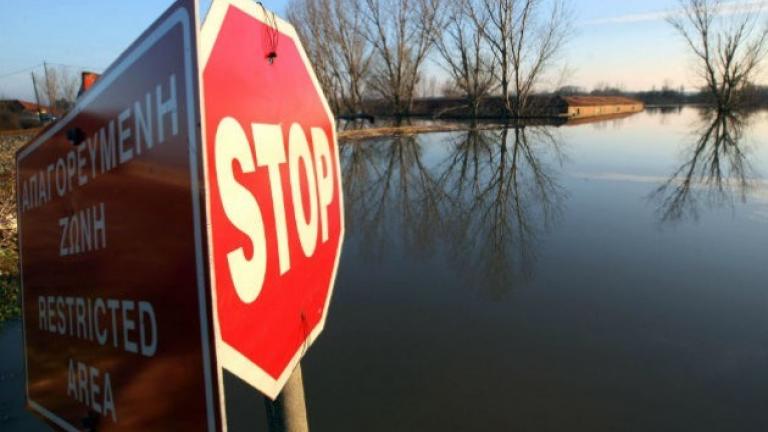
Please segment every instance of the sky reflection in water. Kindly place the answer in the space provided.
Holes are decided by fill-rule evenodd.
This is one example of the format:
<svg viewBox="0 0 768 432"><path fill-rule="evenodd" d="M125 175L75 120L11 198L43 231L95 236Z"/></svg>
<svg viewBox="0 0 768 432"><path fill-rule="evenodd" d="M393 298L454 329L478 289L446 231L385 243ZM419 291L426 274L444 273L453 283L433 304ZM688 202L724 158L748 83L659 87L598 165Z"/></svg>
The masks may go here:
<svg viewBox="0 0 768 432"><path fill-rule="evenodd" d="M768 243L768 194L763 176L768 168L768 151L760 141L768 126L764 112L745 118L721 117L689 108L667 112L651 111L623 119L576 126L476 131L378 139L345 144L342 151L348 233L326 333L305 361L305 378L314 430L444 430L768 430L768 298L765 253Z"/></svg>

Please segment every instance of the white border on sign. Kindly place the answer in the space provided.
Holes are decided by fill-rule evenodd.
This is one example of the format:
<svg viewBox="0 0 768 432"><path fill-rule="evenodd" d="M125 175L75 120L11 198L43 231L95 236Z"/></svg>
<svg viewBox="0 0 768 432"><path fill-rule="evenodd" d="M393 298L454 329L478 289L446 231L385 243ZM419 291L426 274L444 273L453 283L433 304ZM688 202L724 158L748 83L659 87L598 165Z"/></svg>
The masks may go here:
<svg viewBox="0 0 768 432"><path fill-rule="evenodd" d="M303 353L314 341L324 328L334 288L345 231L343 191L340 178L338 178L341 233L322 317L310 334L306 342L300 346L280 376L276 379L224 341L221 336L217 304L211 225L208 222L209 259L212 301L212 306L217 353L221 411L225 416L223 377L223 367L274 400L277 396L300 361ZM256 2L249 0L213 0L212 4L201 29L199 41L200 50L198 55L201 90L203 85L202 75L214 46L229 6L234 7L265 24L270 25L265 13L265 9ZM280 33L292 39L300 55L318 94L323 95L322 89L295 30L291 24L275 16L274 20ZM324 109L331 123L332 139L336 149L334 153L337 168L341 170L338 149L338 144L333 114L325 98L321 97ZM206 215L210 222L210 202L207 152L203 150L206 188ZM203 148L207 148L206 140L205 111L204 94L200 91L203 132Z"/></svg>
<svg viewBox="0 0 768 432"><path fill-rule="evenodd" d="M138 60L164 36L179 24L182 28L184 51L184 69L186 85L187 113L187 124L189 131L189 155L191 190L194 226L196 277L197 281L205 391L208 430L216 431L213 384L211 373L211 352L208 335L207 299L203 248L200 194L199 192L198 149L196 122L196 108L195 90L192 84L194 67L191 54L196 47L192 46L191 31L197 32L197 21L193 22L186 7L179 7L161 23L138 45L125 55L121 62L110 67L107 73L98 80L90 90L86 92L70 112L26 147L19 152L17 159L17 173L21 161L62 129L125 71ZM26 396L30 407L66 431L78 431L78 429L30 398L27 377L26 384ZM22 316L25 353L25 374L28 370L28 359L26 349L26 317ZM23 242L21 225L24 219L19 218L19 249ZM24 279L22 266L21 278L22 302L24 301ZM197 16L198 0L190 2L195 9L193 13Z"/></svg>

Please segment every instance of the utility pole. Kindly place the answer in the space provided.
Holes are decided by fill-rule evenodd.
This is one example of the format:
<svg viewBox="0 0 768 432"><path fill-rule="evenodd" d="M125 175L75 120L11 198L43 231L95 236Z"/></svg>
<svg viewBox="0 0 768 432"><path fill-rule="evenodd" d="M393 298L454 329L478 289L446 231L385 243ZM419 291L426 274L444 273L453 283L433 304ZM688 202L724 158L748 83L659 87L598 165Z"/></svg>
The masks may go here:
<svg viewBox="0 0 768 432"><path fill-rule="evenodd" d="M47 62L43 61L44 71L44 80L45 78L44 87L45 91L46 95L45 95L48 100L48 109L49 115L54 115L55 95L51 95L51 82L49 81L49 77L47 65Z"/></svg>
<svg viewBox="0 0 768 432"><path fill-rule="evenodd" d="M36 84L36 80L34 72L31 72L31 76L33 85L33 88L35 95L37 112L39 121L42 122L40 104L39 94L38 93L38 89Z"/></svg>

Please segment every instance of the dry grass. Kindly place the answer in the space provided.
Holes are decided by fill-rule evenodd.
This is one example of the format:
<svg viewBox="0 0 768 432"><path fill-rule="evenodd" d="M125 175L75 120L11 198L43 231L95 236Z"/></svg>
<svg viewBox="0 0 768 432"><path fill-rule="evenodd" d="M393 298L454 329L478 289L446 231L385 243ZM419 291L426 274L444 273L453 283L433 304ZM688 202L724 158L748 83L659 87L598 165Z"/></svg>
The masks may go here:
<svg viewBox="0 0 768 432"><path fill-rule="evenodd" d="M15 274L17 270L16 223L16 213L14 156L16 148L23 142L21 139L1 137L0 142L0 275Z"/></svg>
<svg viewBox="0 0 768 432"><path fill-rule="evenodd" d="M17 235L16 230L17 226L16 217L16 197L15 186L16 182L15 161L15 151L35 135L26 132L22 135L11 136L5 135L0 137L0 276L16 275L18 255L16 239Z"/></svg>
<svg viewBox="0 0 768 432"><path fill-rule="evenodd" d="M392 127L387 127L339 131L337 135L339 140L351 141L386 136L391 136L414 135L424 133L445 132L462 131L470 128L468 124L462 123L442 123L431 125L412 125ZM500 125L491 123L472 126L473 129L483 130L488 129L495 129L501 127Z"/></svg>

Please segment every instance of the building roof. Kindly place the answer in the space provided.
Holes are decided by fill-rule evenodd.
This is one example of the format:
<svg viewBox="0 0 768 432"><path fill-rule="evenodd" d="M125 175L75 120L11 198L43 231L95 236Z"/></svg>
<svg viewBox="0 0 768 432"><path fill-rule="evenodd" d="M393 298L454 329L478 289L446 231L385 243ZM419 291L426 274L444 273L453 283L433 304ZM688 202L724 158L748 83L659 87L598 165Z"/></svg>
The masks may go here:
<svg viewBox="0 0 768 432"><path fill-rule="evenodd" d="M4 104L13 106L15 105L20 109L26 111L31 111L35 112L38 110L38 106L36 103L23 100L19 99L7 99L5 100L0 100L0 104ZM40 105L40 109L43 111L47 111L47 107L43 105Z"/></svg>
<svg viewBox="0 0 768 432"><path fill-rule="evenodd" d="M638 100L626 97L618 96L563 96L562 99L570 106L592 106L615 105L631 105L642 104L642 102Z"/></svg>
<svg viewBox="0 0 768 432"><path fill-rule="evenodd" d="M94 85L101 75L93 72L84 71L81 75L81 84L80 88L78 92L78 97L90 89Z"/></svg>
<svg viewBox="0 0 768 432"><path fill-rule="evenodd" d="M36 104L32 102L21 100L17 100L18 104L22 106L24 110L32 111L36 111L37 109L37 104Z"/></svg>

